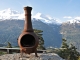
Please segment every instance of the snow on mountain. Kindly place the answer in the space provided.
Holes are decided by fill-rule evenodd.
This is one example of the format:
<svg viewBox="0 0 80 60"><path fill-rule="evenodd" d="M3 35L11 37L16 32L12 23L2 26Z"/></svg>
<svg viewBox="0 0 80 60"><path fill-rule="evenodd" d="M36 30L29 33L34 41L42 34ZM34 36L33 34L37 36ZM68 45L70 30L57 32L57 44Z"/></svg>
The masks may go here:
<svg viewBox="0 0 80 60"><path fill-rule="evenodd" d="M69 20L63 23L70 23L68 24L76 23L80 23L80 19L73 19Z"/></svg>
<svg viewBox="0 0 80 60"><path fill-rule="evenodd" d="M21 13L17 11L13 10L12 10L10 8L0 11L0 21L3 20L10 20L8 19L12 20L15 19L19 20L23 20L24 18L24 13ZM56 19L53 18L48 15L45 15L41 13L38 13L34 16L32 16L32 19L35 18L35 20L39 20L45 23L52 24L60 24L60 22Z"/></svg>
<svg viewBox="0 0 80 60"><path fill-rule="evenodd" d="M34 16L32 17L35 18L37 20L39 20L45 23L54 24L52 23L56 24L60 24L61 22L56 19L53 18L48 15L45 15L41 13L38 13Z"/></svg>
<svg viewBox="0 0 80 60"><path fill-rule="evenodd" d="M12 10L9 8L1 11L0 12L0 20L13 19L23 19L24 17L25 16L21 13L17 11L13 10Z"/></svg>
<svg viewBox="0 0 80 60"><path fill-rule="evenodd" d="M14 20L12 19L20 20L24 20L24 13L21 13L17 11L13 10L9 8L1 11L0 12L0 21L5 20ZM55 19L49 16L50 15L45 15L41 13L37 13L36 15L32 16L32 20L36 20L38 21L39 20L45 23L50 24L61 24L63 22L61 22L57 19ZM74 19L69 20L63 23L80 23L80 18L76 19L78 18L74 18ZM35 19L33 19L33 18L34 18Z"/></svg>

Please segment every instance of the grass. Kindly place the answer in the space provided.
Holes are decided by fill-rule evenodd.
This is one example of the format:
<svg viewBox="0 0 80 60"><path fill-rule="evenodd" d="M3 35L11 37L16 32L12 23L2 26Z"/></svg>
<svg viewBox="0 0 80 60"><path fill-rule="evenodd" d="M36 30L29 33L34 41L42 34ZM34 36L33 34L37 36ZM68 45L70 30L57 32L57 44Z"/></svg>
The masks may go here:
<svg viewBox="0 0 80 60"><path fill-rule="evenodd" d="M8 52L4 52L0 51L0 55L8 54L6 53Z"/></svg>

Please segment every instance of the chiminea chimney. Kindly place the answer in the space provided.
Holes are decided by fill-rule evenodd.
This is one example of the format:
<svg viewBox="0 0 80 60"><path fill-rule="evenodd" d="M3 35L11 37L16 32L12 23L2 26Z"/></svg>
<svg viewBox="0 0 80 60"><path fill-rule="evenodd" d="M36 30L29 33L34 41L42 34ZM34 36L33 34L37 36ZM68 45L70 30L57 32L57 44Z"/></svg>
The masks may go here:
<svg viewBox="0 0 80 60"><path fill-rule="evenodd" d="M24 28L24 32L33 32L32 24L31 19L31 13L32 7L24 7L25 15L25 21Z"/></svg>
<svg viewBox="0 0 80 60"><path fill-rule="evenodd" d="M31 13L32 7L26 6L28 7L24 7L25 15L25 17L24 28L18 39L18 44L20 48L21 53L25 53L30 54L31 53L35 53L35 56L37 56L37 47L39 42L38 39L37 35L34 33L32 26L31 17Z"/></svg>

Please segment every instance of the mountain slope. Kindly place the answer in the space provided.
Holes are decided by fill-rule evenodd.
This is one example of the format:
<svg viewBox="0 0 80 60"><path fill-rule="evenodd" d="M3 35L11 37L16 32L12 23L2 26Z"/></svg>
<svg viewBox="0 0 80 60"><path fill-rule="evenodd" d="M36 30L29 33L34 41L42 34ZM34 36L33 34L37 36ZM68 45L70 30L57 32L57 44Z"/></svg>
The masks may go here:
<svg viewBox="0 0 80 60"><path fill-rule="evenodd" d="M0 21L0 44L4 43L3 44L7 44L8 41L11 42L12 45L17 45L17 39L21 31L23 29L23 24L22 23L24 22L20 20L20 21L18 22L18 20L12 20L11 21L10 20L8 21L8 20L5 20L5 21ZM17 24L18 23L18 24Z"/></svg>
<svg viewBox="0 0 80 60"><path fill-rule="evenodd" d="M80 23L63 23L61 26L61 33L63 38L67 39L67 40L70 45L70 43L74 44L80 51Z"/></svg>
<svg viewBox="0 0 80 60"><path fill-rule="evenodd" d="M49 25L44 23L43 22L34 20L33 23L34 28L38 29L43 30L43 37L45 41L45 46L49 46L60 47L61 45L62 39L61 41L62 37L62 36L59 31L60 31L60 25L50 24Z"/></svg>
<svg viewBox="0 0 80 60"><path fill-rule="evenodd" d="M17 45L17 39L23 29L23 26L24 26L24 20L4 20L4 21L0 21L0 37L1 39L0 39L0 45L2 42L3 44L7 44L8 41L11 42L11 43L13 46L16 46ZM43 30L43 38L44 38L45 44L46 47L53 46L53 47L60 47L61 44L61 35L60 36L59 29L60 29L60 26L59 25L48 25L40 21L33 20L32 23L33 23L33 26L35 29L40 29L40 30ZM56 27L58 27L56 28ZM54 27L54 28L53 28ZM57 30L56 30L57 29Z"/></svg>

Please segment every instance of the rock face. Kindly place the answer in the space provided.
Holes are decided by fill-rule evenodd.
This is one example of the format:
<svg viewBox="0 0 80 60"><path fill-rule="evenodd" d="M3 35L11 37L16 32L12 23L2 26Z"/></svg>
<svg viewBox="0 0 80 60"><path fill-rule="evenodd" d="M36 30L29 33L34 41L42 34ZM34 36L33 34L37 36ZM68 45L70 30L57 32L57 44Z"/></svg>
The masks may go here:
<svg viewBox="0 0 80 60"><path fill-rule="evenodd" d="M33 53L30 55L25 55L25 53L21 59L20 57L20 53L16 53L12 54L7 54L0 56L0 60L64 60L56 54L54 53L46 53L48 54L44 53L38 53L38 56L40 57L35 57L34 53Z"/></svg>

